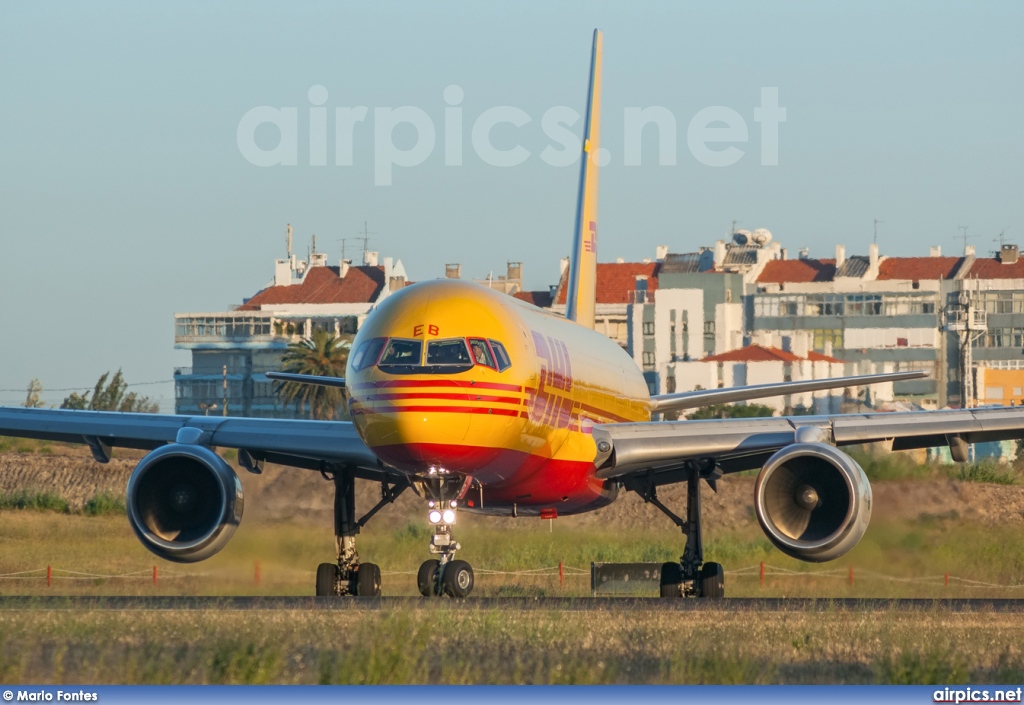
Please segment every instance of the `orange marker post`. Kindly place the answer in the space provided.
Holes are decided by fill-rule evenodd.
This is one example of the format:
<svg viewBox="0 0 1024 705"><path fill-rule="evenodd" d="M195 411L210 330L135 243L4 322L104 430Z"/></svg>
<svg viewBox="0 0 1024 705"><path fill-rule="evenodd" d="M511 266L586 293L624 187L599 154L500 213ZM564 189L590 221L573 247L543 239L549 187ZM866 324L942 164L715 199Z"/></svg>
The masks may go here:
<svg viewBox="0 0 1024 705"><path fill-rule="evenodd" d="M254 581L256 585L259 585L261 581L261 565L259 560L256 560L254 567Z"/></svg>
<svg viewBox="0 0 1024 705"><path fill-rule="evenodd" d="M759 578L760 584L763 588L765 577L765 563L760 561Z"/></svg>
<svg viewBox="0 0 1024 705"><path fill-rule="evenodd" d="M152 580L155 587L158 583L158 566L154 565L153 567Z"/></svg>
<svg viewBox="0 0 1024 705"><path fill-rule="evenodd" d="M852 587L855 583L854 568L851 566L849 569L849 585Z"/></svg>
<svg viewBox="0 0 1024 705"><path fill-rule="evenodd" d="M52 585L52 566L48 564L47 569L47 574L46 578L48 587Z"/></svg>
<svg viewBox="0 0 1024 705"><path fill-rule="evenodd" d="M564 587L564 570L563 563L561 560L559 563L559 576L560 586Z"/></svg>

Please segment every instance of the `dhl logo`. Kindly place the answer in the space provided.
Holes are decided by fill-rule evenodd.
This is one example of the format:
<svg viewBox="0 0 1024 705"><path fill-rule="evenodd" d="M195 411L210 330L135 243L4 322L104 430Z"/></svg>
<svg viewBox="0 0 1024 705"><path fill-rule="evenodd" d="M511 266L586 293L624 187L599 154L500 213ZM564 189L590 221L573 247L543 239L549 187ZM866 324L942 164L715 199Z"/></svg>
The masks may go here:
<svg viewBox="0 0 1024 705"><path fill-rule="evenodd" d="M569 428L573 419L573 400L571 396L573 381L570 358L566 346L562 341L554 339L532 331L537 357L540 362L540 375L537 389L532 394L529 415L531 421L559 428Z"/></svg>
<svg viewBox="0 0 1024 705"><path fill-rule="evenodd" d="M596 252L597 244L597 225L596 221L589 221L588 233L584 243L584 250L587 252Z"/></svg>

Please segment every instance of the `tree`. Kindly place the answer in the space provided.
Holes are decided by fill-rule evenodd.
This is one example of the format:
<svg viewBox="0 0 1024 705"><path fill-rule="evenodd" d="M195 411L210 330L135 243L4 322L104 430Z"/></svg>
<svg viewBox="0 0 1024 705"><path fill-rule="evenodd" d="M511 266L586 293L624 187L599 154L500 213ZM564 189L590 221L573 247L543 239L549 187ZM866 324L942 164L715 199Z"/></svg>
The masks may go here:
<svg viewBox="0 0 1024 705"><path fill-rule="evenodd" d="M335 336L322 329L314 328L312 337L289 345L283 357L281 370L285 372L338 378L343 377L350 349L350 341ZM329 420L348 417L344 404L343 390L339 388L293 382L284 382L276 390L283 404L295 404L296 409L308 414L310 419Z"/></svg>
<svg viewBox="0 0 1024 705"><path fill-rule="evenodd" d="M26 399L23 405L28 408L42 408L45 404L40 397L43 390L42 382L38 379L34 378L30 382L27 388L27 394Z"/></svg>
<svg viewBox="0 0 1024 705"><path fill-rule="evenodd" d="M128 385L119 369L108 383L109 371L100 376L90 396L90 391L80 395L75 391L61 404L62 409L153 413L159 413L159 404L151 401L147 396L140 397L134 392L126 393Z"/></svg>

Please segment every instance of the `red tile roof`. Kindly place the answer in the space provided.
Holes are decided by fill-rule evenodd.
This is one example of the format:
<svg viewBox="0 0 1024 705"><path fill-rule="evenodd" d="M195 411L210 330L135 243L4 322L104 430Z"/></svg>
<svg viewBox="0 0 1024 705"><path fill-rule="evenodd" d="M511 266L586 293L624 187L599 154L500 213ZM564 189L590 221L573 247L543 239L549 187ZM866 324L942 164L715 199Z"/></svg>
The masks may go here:
<svg viewBox="0 0 1024 705"><path fill-rule="evenodd" d="M817 362L818 361L841 363L842 361L813 351L809 352L806 358L802 358L792 353L777 348L753 344L745 347L706 357L700 361L705 362L796 362L804 359Z"/></svg>
<svg viewBox="0 0 1024 705"><path fill-rule="evenodd" d="M520 291L513 294L514 298L518 299L542 308L550 308L552 301L552 297L550 291Z"/></svg>
<svg viewBox="0 0 1024 705"><path fill-rule="evenodd" d="M1004 264L995 258L978 258L971 266L968 272L968 278L991 279L1009 279L1024 278L1024 256L1012 264Z"/></svg>
<svg viewBox="0 0 1024 705"><path fill-rule="evenodd" d="M954 277L962 261L961 257L889 257L882 260L879 265L878 280L925 280L950 279Z"/></svg>
<svg viewBox="0 0 1024 705"><path fill-rule="evenodd" d="M264 305L299 304L360 303L374 302L384 286L384 268L379 266L352 266L344 278L340 277L338 267L314 267L309 269L301 283L288 286L271 286L264 289L240 306L238 310L258 310Z"/></svg>
<svg viewBox="0 0 1024 705"><path fill-rule="evenodd" d="M758 283L800 283L830 281L834 278L836 272L835 259L796 259L794 260L771 260L767 262L758 279Z"/></svg>
<svg viewBox="0 0 1024 705"><path fill-rule="evenodd" d="M596 280L597 302L603 304L623 304L632 302L631 293L636 290L636 276L648 276L648 291L655 291L658 287L656 275L658 263L628 262L626 263L598 263ZM556 293L558 305L566 305L568 268L563 274Z"/></svg>
<svg viewBox="0 0 1024 705"><path fill-rule="evenodd" d="M821 362L838 363L842 364L844 361L838 359L812 350L808 352L806 359L813 362Z"/></svg>

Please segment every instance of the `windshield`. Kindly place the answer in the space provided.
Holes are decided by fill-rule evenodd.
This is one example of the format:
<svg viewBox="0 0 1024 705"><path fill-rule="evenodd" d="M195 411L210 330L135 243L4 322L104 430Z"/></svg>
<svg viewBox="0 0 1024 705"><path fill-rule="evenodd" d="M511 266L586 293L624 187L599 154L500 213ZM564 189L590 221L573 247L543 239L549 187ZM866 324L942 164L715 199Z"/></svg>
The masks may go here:
<svg viewBox="0 0 1024 705"><path fill-rule="evenodd" d="M417 340L392 338L389 342L378 364L379 369L390 372L405 373L420 366L422 358L422 341Z"/></svg>
<svg viewBox="0 0 1024 705"><path fill-rule="evenodd" d="M464 339L436 340L428 343L427 354L427 365L473 365Z"/></svg>
<svg viewBox="0 0 1024 705"><path fill-rule="evenodd" d="M430 341L426 343L426 360L423 355L424 344L422 340L395 338L376 338L360 345L352 362L357 370L372 366L375 362L380 370L389 374L401 375L418 374L454 374L469 371L475 366L487 367L500 372L512 366L503 344L493 340L478 338L455 338Z"/></svg>
<svg viewBox="0 0 1024 705"><path fill-rule="evenodd" d="M355 370L362 370L375 364L386 341L386 338L375 338L361 343L353 358L353 366Z"/></svg>

